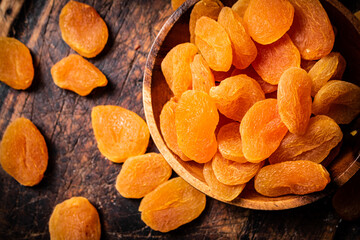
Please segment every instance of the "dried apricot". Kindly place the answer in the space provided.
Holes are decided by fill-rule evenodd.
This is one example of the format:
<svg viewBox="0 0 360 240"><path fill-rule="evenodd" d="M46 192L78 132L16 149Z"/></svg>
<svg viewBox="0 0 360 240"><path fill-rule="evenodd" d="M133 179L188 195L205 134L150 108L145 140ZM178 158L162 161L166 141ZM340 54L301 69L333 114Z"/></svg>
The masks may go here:
<svg viewBox="0 0 360 240"><path fill-rule="evenodd" d="M306 161L289 161L266 166L261 169L255 177L254 186L257 192L265 196L273 197L290 194L295 194L302 195L323 190L330 181L330 176L327 170L320 164L304 160Z"/></svg>
<svg viewBox="0 0 360 240"><path fill-rule="evenodd" d="M74 1L70 1L62 8L59 19L59 24L63 40L74 50L84 57L90 58L94 57L100 53L106 45L108 38L108 30L106 24L93 7L86 4Z"/></svg>
<svg viewBox="0 0 360 240"><path fill-rule="evenodd" d="M100 239L101 235L101 226L99 216L97 211L93 205L84 197L73 197L67 200L66 200L61 203L56 205L51 215L49 222L49 230L51 239L70 239L93 240Z"/></svg>
<svg viewBox="0 0 360 240"><path fill-rule="evenodd" d="M233 4L231 8L232 8L232 10L238 14L242 19L244 15L246 10L247 9L250 2L250 0L239 0L237 1Z"/></svg>
<svg viewBox="0 0 360 240"><path fill-rule="evenodd" d="M232 59L233 61L231 42L229 37L224 28L216 21L208 17L202 17L197 20L195 28L195 43L199 50L202 55L207 62L210 68L216 71L221 71L225 72L229 70L232 64Z"/></svg>
<svg viewBox="0 0 360 240"><path fill-rule="evenodd" d="M195 219L201 214L205 207L206 203L206 199L205 195L194 188L186 182L181 177L176 177L166 182L159 186L153 191L146 195L142 200L139 207L139 211L141 212L141 218L145 223L147 225L154 230L162 232L167 232L175 229Z"/></svg>
<svg viewBox="0 0 360 240"><path fill-rule="evenodd" d="M190 64L193 60L194 56L197 54L198 50L194 44L190 43L184 43L176 46L169 51L163 60L161 64L161 69L167 83L173 93L176 97L180 97L182 93L187 90L191 89L192 83L192 77L191 73Z"/></svg>
<svg viewBox="0 0 360 240"><path fill-rule="evenodd" d="M269 162L273 164L286 161L309 160L317 163L321 163L326 158L330 152L342 139L343 135L341 130L334 120L324 115L318 115L310 119L307 130L304 135L298 135L293 133L289 133L285 136L277 150L269 157Z"/></svg>
<svg viewBox="0 0 360 240"><path fill-rule="evenodd" d="M43 136L32 122L25 118L19 118L9 124L4 133L1 143L0 162L3 169L17 181L24 186L33 186L39 183L42 179L48 163L48 150Z"/></svg>
<svg viewBox="0 0 360 240"><path fill-rule="evenodd" d="M221 127L217 135L218 149L221 155L225 158L234 161L242 163L247 162L247 161L242 152L242 145L240 131L239 132L240 123L236 122L232 122L225 125Z"/></svg>
<svg viewBox="0 0 360 240"><path fill-rule="evenodd" d="M209 94L210 88L214 86L215 86L215 81L214 76L212 72L204 58L199 54L197 54L194 58L193 62L190 65L192 76L192 89L195 90L203 91L208 94Z"/></svg>
<svg viewBox="0 0 360 240"><path fill-rule="evenodd" d="M310 119L311 113L312 102L311 93L311 79L306 71L300 68L288 68L282 75L279 82L278 87L277 96L279 112L282 122L286 125L290 132L301 135L305 133Z"/></svg>
<svg viewBox="0 0 360 240"><path fill-rule="evenodd" d="M250 162L258 163L269 157L278 147L288 130L285 125L281 120L278 110L277 99L265 99L254 104L245 115L240 125L240 132L242 139L242 148L245 158Z"/></svg>
<svg viewBox="0 0 360 240"><path fill-rule="evenodd" d="M315 96L312 110L313 114L318 115L326 115L334 119L336 123L341 124L347 124L351 122L360 112L360 87L352 83L343 81L333 80L326 83L319 91Z"/></svg>
<svg viewBox="0 0 360 240"><path fill-rule="evenodd" d="M290 2L286 0L251 0L245 12L244 17L244 21L247 27L249 33L252 38L257 42L264 45L273 43L282 37L289 29L292 24L294 15L294 8Z"/></svg>
<svg viewBox="0 0 360 240"><path fill-rule="evenodd" d="M162 155L157 153L147 153L147 154L131 157L126 160L122 167L120 172L117 177L116 182L116 189L123 197L128 198L141 198L155 189L156 187L165 182L169 179L172 173L172 170Z"/></svg>
<svg viewBox="0 0 360 240"><path fill-rule="evenodd" d="M119 163L124 161L129 157L140 155L145 153L149 141L150 135L146 122L134 112L118 106L104 105L100 105L93 108L91 113L92 125L94 133L100 152L111 161Z"/></svg>
<svg viewBox="0 0 360 240"><path fill-rule="evenodd" d="M333 48L335 37L331 23L326 12L319 1L320 0L290 0L295 10L293 23L288 33L290 37L300 52L302 58L308 60L316 60L329 54Z"/></svg>
<svg viewBox="0 0 360 240"><path fill-rule="evenodd" d="M15 89L21 90L28 88L31 84L33 80L34 74L34 69L31 55L29 49L22 43L18 40L14 38L4 37L0 37L0 80L9 86Z"/></svg>
<svg viewBox="0 0 360 240"><path fill-rule="evenodd" d="M339 80L341 79L346 67L346 62L340 53L336 52L332 52L318 61L314 65L309 71L309 75L312 79L312 83L311 96L315 96L316 94L330 79Z"/></svg>
<svg viewBox="0 0 360 240"><path fill-rule="evenodd" d="M265 99L265 95L260 86L255 80L245 75L239 75L230 77L222 81L219 86L214 87L210 89L210 95L214 100L219 111L227 117L237 121L241 121L243 117L250 107L256 102Z"/></svg>
<svg viewBox="0 0 360 240"><path fill-rule="evenodd" d="M250 181L256 174L263 165L263 162L257 163L253 163L249 162L241 163L229 160L224 158L221 154L217 153L214 157L212 161L212 168L217 179L222 183L228 185L237 185L246 183Z"/></svg>
<svg viewBox="0 0 360 240"><path fill-rule="evenodd" d="M314 66L317 61L318 60L308 60L302 59L301 62L301 68L302 68L307 72L309 72L312 67Z"/></svg>
<svg viewBox="0 0 360 240"><path fill-rule="evenodd" d="M184 154L191 159L199 163L204 163L211 160L211 159L217 150L217 145L216 138L214 133L219 120L219 115L215 103L209 95L201 91L189 90L182 94L175 112L175 122L178 144Z"/></svg>
<svg viewBox="0 0 360 240"><path fill-rule="evenodd" d="M274 43L268 45L264 45L256 44L258 52L256 59L252 63L252 65L255 70L261 77L265 81L269 83L274 85L278 83L283 72L287 69L291 67L300 67L301 58L300 57L300 53L287 34Z"/></svg>
<svg viewBox="0 0 360 240"><path fill-rule="evenodd" d="M209 17L210 18L216 20L218 19L218 16L223 6L222 2L218 0L201 0L195 4L191 12L190 16L189 25L190 37L190 41L191 43L195 43L195 28L197 20L203 16Z"/></svg>
<svg viewBox="0 0 360 240"><path fill-rule="evenodd" d="M216 71L212 70L212 72L214 76L216 82L220 82L224 80L229 77L231 77L233 70L234 72L235 67L232 65L229 70L225 72L221 71Z"/></svg>
<svg viewBox="0 0 360 240"><path fill-rule="evenodd" d="M231 201L237 197L243 190L246 185L244 182L244 184L236 185L228 185L224 184L217 180L212 168L212 162L208 162L204 164L203 173L203 174L205 181L208 185L211 190L211 192L215 197L220 199L224 201Z"/></svg>
<svg viewBox="0 0 360 240"><path fill-rule="evenodd" d="M257 49L254 43L251 39L249 35L245 30L243 21L232 9L228 7L223 7L219 15L218 21L228 34L230 38L233 54L233 60L232 64L237 68L242 69L246 68L255 60L257 53Z"/></svg>
<svg viewBox="0 0 360 240"><path fill-rule="evenodd" d="M177 105L177 104L174 100L169 100L163 107L159 117L160 121L160 127L163 138L169 149L170 149L176 154L183 160L185 161L189 161L190 160L181 150L178 145L176 132L175 121L175 112Z"/></svg>
<svg viewBox="0 0 360 240"><path fill-rule="evenodd" d="M51 74L55 84L61 88L70 90L82 96L88 95L94 88L99 87L106 86L108 82L104 74L97 68L92 64L80 56L75 54L71 54L58 62L51 68Z"/></svg>

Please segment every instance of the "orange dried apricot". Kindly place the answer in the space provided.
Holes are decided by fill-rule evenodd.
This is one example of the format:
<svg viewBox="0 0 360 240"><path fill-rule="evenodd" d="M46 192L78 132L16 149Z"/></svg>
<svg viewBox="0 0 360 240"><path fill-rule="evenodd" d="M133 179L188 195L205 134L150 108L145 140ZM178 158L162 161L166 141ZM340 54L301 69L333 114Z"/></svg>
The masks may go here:
<svg viewBox="0 0 360 240"><path fill-rule="evenodd" d="M214 86L215 86L215 81L214 76L212 72L204 58L199 54L197 54L194 58L193 62L190 65L192 76L192 89L195 90L203 91L208 94L209 94L210 88Z"/></svg>
<svg viewBox="0 0 360 240"><path fill-rule="evenodd" d="M171 0L171 5L173 10L175 10L181 6L185 1L186 0Z"/></svg>
<svg viewBox="0 0 360 240"><path fill-rule="evenodd" d="M33 186L39 183L42 179L48 163L48 150L43 136L32 122L25 118L19 118L9 124L4 133L1 143L0 162L3 169L17 181L24 186Z"/></svg>
<svg viewBox="0 0 360 240"><path fill-rule="evenodd" d="M333 148L342 140L343 135L340 128L333 119L323 115L318 115L310 119L307 130L304 135L298 135L293 133L289 133L285 136L277 150L269 157L269 162L273 164L286 161L309 160L320 164L328 155Z"/></svg>
<svg viewBox="0 0 360 240"><path fill-rule="evenodd" d="M183 43L176 46L169 51L163 60L161 64L161 69L167 83L173 93L176 97L180 97L182 93L187 90L191 89L192 83L192 77L191 73L190 64L193 60L194 56L197 54L198 50L194 44L190 43Z"/></svg>
<svg viewBox="0 0 360 240"><path fill-rule="evenodd" d="M92 126L99 150L106 157L111 161L119 163L124 161L129 157L144 154L147 148L150 136L146 122L139 116L135 113L119 106L105 105L94 106L91 113Z"/></svg>
<svg viewBox="0 0 360 240"><path fill-rule="evenodd" d="M221 127L217 135L218 149L221 155L226 159L242 163L247 162L247 161L242 152L242 144L241 137L239 129L240 125L241 124L237 122L233 122L225 125Z"/></svg>
<svg viewBox="0 0 360 240"><path fill-rule="evenodd" d="M306 71L300 68L288 68L282 75L279 82L278 87L277 96L279 112L282 122L286 125L290 132L301 135L305 133L310 119L311 113L312 102L311 93L311 79Z"/></svg>
<svg viewBox="0 0 360 240"><path fill-rule="evenodd" d="M203 173L203 174L205 181L208 185L211 190L211 192L215 197L220 199L224 201L231 201L240 195L246 185L244 182L244 184L236 185L228 185L224 184L217 180L212 168L212 162L208 162L204 164Z"/></svg>
<svg viewBox="0 0 360 240"><path fill-rule="evenodd" d="M22 90L28 88L31 84L33 80L34 74L34 69L31 55L29 49L22 43L18 40L14 38L4 37L0 37L0 80L9 86L13 88L18 90Z"/></svg>
<svg viewBox="0 0 360 240"><path fill-rule="evenodd" d="M90 58L94 57L100 53L106 45L108 38L108 30L106 25L103 19L99 15L94 8L86 4L74 1L70 1L62 8L59 18L59 24L63 40L74 50L84 57Z"/></svg>
<svg viewBox="0 0 360 240"><path fill-rule="evenodd" d="M170 149L183 160L185 161L189 161L190 160L181 150L178 145L176 132L175 121L175 112L177 105L176 101L170 100L163 106L163 107L159 117L160 121L160 127L163 138L169 149Z"/></svg>
<svg viewBox="0 0 360 240"><path fill-rule="evenodd" d="M73 197L60 203L56 205L51 215L49 222L49 230L51 239L70 239L93 240L100 239L101 235L101 226L99 216L97 211L93 205L84 197Z"/></svg>
<svg viewBox="0 0 360 240"><path fill-rule="evenodd" d="M294 15L294 8L290 2L286 0L251 0L245 12L244 17L244 21L247 27L249 33L252 38L257 42L264 45L273 43L282 37L289 29L292 24Z"/></svg>
<svg viewBox="0 0 360 240"><path fill-rule="evenodd" d="M291 67L300 67L301 58L300 57L300 53L287 34L274 43L268 45L264 45L256 44L258 52L256 59L252 63L252 65L255 70L261 77L265 81L269 83L274 85L278 83L283 72L287 69Z"/></svg>
<svg viewBox="0 0 360 240"><path fill-rule="evenodd" d="M347 124L351 122L360 112L360 87L352 83L343 81L333 80L326 83L319 91L315 96L312 109L312 113L316 115L326 115L334 119L336 123L341 124Z"/></svg>
<svg viewBox="0 0 360 240"><path fill-rule="evenodd" d="M219 115L215 103L209 95L201 91L189 90L182 94L175 112L175 122L178 144L184 154L191 159L199 163L204 163L211 160L217 150L217 145L216 138L214 133L219 120Z"/></svg>
<svg viewBox="0 0 360 240"><path fill-rule="evenodd" d="M346 67L346 62L340 53L336 52L332 52L318 61L314 65L309 71L309 75L312 79L312 83L311 96L315 96L316 94L330 79L339 80L341 79Z"/></svg>
<svg viewBox="0 0 360 240"><path fill-rule="evenodd" d="M319 1L320 0L290 0L295 10L293 23L288 33L290 37L300 52L302 58L308 60L316 60L329 54L333 48L335 37L331 23L326 12Z"/></svg>
<svg viewBox="0 0 360 240"><path fill-rule="evenodd" d="M195 219L201 214L205 207L206 203L206 199L205 195L194 188L180 177L176 177L166 182L159 186L153 191L146 195L142 200L139 207L139 211L141 212L141 218L144 222L147 225L154 230L162 232L167 232L175 229Z"/></svg>
<svg viewBox="0 0 360 240"><path fill-rule="evenodd" d="M235 67L232 65L229 70L225 72L221 71L216 71L212 70L212 72L214 76L216 82L220 82L224 80L229 77L231 77L233 70L234 72Z"/></svg>
<svg viewBox="0 0 360 240"><path fill-rule="evenodd" d="M251 39L249 35L245 30L243 21L232 9L228 7L223 7L219 15L218 20L219 24L223 27L228 34L230 38L233 54L233 61L232 63L236 68L243 69L247 68L255 59L257 54L257 49L254 43Z"/></svg>
<svg viewBox="0 0 360 240"><path fill-rule="evenodd" d="M104 74L95 66L80 56L76 54L72 54L57 62L51 69L51 74L55 84L61 88L70 90L82 96L88 95L94 88L106 86L108 82Z"/></svg>
<svg viewBox="0 0 360 240"><path fill-rule="evenodd" d="M217 153L214 157L212 161L212 168L217 179L222 183L228 185L235 185L244 184L250 181L256 174L263 165L263 162L257 163L253 163L249 162L241 163L229 160L224 158L221 154Z"/></svg>
<svg viewBox="0 0 360 240"><path fill-rule="evenodd" d="M261 169L255 177L254 186L257 192L265 196L273 197L290 194L295 194L302 195L323 190L330 181L330 176L327 170L320 164L304 160L306 161L289 161L266 166Z"/></svg>
<svg viewBox="0 0 360 240"><path fill-rule="evenodd" d="M265 95L260 86L255 80L245 75L235 75L237 76L230 77L224 80L217 86L210 89L210 95L214 100L219 111L227 117L237 121L241 121L243 117L250 107L256 102L265 99Z"/></svg>
<svg viewBox="0 0 360 240"><path fill-rule="evenodd" d="M210 68L216 71L221 71L225 72L229 70L232 64L232 59L233 61L231 42L229 37L224 28L216 21L208 17L204 16L197 20L195 28L195 43L199 50L202 55L207 62Z"/></svg>
<svg viewBox="0 0 360 240"><path fill-rule="evenodd" d="M240 125L240 132L242 140L242 148L245 158L250 162L257 163L262 161L267 158L277 149L288 130L282 121L278 112L278 105L276 99L265 99L254 104L245 115Z"/></svg>
<svg viewBox="0 0 360 240"><path fill-rule="evenodd" d="M246 10L247 9L250 2L250 0L239 0L237 1L233 4L231 8L232 8L232 10L238 14L241 18L243 18Z"/></svg>
<svg viewBox="0 0 360 240"><path fill-rule="evenodd" d="M170 177L172 173L172 170L162 155L157 153L147 153L147 154L131 157L126 160L122 167L120 172L117 177L116 182L116 188L119 193L126 198L141 198L152 191L158 186L167 181Z"/></svg>
<svg viewBox="0 0 360 240"><path fill-rule="evenodd" d="M223 6L222 2L218 0L201 0L195 4L191 12L190 16L189 25L190 37L190 41L191 43L195 43L195 28L197 20L203 16L209 17L210 18L216 20L218 19L218 16Z"/></svg>

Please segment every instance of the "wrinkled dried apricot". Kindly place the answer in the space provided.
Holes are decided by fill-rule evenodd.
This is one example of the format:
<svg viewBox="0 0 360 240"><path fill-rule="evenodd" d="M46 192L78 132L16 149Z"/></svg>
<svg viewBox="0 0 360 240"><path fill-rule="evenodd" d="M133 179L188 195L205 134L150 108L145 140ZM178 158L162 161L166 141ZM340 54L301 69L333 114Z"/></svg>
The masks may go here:
<svg viewBox="0 0 360 240"><path fill-rule="evenodd" d="M283 72L287 69L291 67L300 67L301 58L300 57L300 53L287 34L274 43L268 45L264 45L256 44L258 52L256 59L253 61L252 65L255 70L261 77L265 81L269 83L274 85L278 83Z"/></svg>
<svg viewBox="0 0 360 240"><path fill-rule="evenodd" d="M181 6L185 1L186 0L171 0L171 5L173 10L175 10Z"/></svg>
<svg viewBox="0 0 360 240"><path fill-rule="evenodd" d="M250 2L250 0L239 0L237 1L233 4L231 8L232 8L232 10L238 14L242 19L244 15L246 10L247 9Z"/></svg>
<svg viewBox="0 0 360 240"><path fill-rule="evenodd" d="M108 81L103 73L97 68L92 64L80 56L76 54L72 54L57 62L51 69L51 74L55 84L61 88L70 90L82 96L88 95L94 88L99 87L106 86Z"/></svg>
<svg viewBox="0 0 360 240"><path fill-rule="evenodd" d="M25 118L19 118L9 124L4 133L1 143L0 162L3 169L17 181L24 186L33 186L39 183L42 179L48 163L48 150L43 136L32 122Z"/></svg>
<svg viewBox="0 0 360 240"><path fill-rule="evenodd" d="M216 71L221 71L225 72L229 70L232 64L233 59L232 52L231 42L229 37L224 28L216 21L208 17L202 17L197 20L195 28L195 43L204 58L207 62L210 68Z"/></svg>
<svg viewBox="0 0 360 240"><path fill-rule="evenodd" d="M281 120L278 110L277 99L265 99L254 104L245 115L240 125L240 132L242 139L242 148L244 156L249 162L253 162L255 163L260 162L267 158L277 149L288 130L285 125Z"/></svg>
<svg viewBox="0 0 360 240"><path fill-rule="evenodd" d="M327 170L320 164L309 161L288 161L280 163L266 166L261 169L255 177L254 186L257 192L265 196L273 197L290 194L295 194L302 195L323 190L330 181L330 176Z"/></svg>
<svg viewBox="0 0 360 240"><path fill-rule="evenodd" d="M222 2L218 0L201 0L195 4L191 12L190 16L189 25L190 37L190 41L191 43L195 43L195 28L197 20L203 16L209 17L210 18L216 20L218 19L218 16L223 6Z"/></svg>
<svg viewBox="0 0 360 240"><path fill-rule="evenodd" d="M15 89L22 90L27 88L31 85L34 75L34 69L31 55L29 49L21 42L14 38L4 37L0 37L0 80L9 86Z"/></svg>
<svg viewBox="0 0 360 240"><path fill-rule="evenodd" d="M94 106L91 113L92 126L99 150L106 157L110 160L117 163L124 162L129 157L144 154L148 145L150 134L146 122L134 112L118 106L104 105Z"/></svg>
<svg viewBox="0 0 360 240"><path fill-rule="evenodd" d="M260 86L255 80L245 75L235 75L237 76L230 77L224 80L217 86L210 89L210 95L214 100L219 111L227 117L237 121L241 121L244 115L255 102L265 99L265 95Z"/></svg>
<svg viewBox="0 0 360 240"><path fill-rule="evenodd" d="M256 174L263 165L263 162L257 163L253 163L249 162L241 163L229 160L224 158L221 154L217 153L214 157L212 161L212 167L215 175L218 180L222 183L228 185L237 185L246 183L250 181Z"/></svg>
<svg viewBox="0 0 360 240"><path fill-rule="evenodd" d="M205 195L194 188L180 177L176 177L164 183L148 194L143 198L138 209L141 213L141 218L145 223L147 225L154 230L162 232L167 232L175 229L193 220L199 216L204 209L206 204L206 199Z"/></svg>
<svg viewBox="0 0 360 240"><path fill-rule="evenodd" d="M211 160L211 159L217 150L217 145L216 138L214 133L219 120L219 115L215 103L209 95L201 91L189 90L182 94L175 112L175 122L178 144L184 154L191 159L199 163L204 163Z"/></svg>
<svg viewBox="0 0 360 240"><path fill-rule="evenodd" d="M172 173L172 170L162 155L157 153L147 153L147 154L131 157L126 160L122 167L120 172L117 177L116 182L116 188L119 193L126 198L141 198L152 191L158 186L167 181L170 177Z"/></svg>
<svg viewBox="0 0 360 240"><path fill-rule="evenodd" d="M335 37L331 23L326 12L318 0L290 0L295 10L293 23L288 33L290 37L300 52L302 58L308 60L316 60L329 54L333 48Z"/></svg>
<svg viewBox="0 0 360 240"><path fill-rule="evenodd" d="M247 161L242 152L242 145L240 131L239 132L240 123L236 122L232 122L225 125L221 127L217 135L218 149L221 155L225 158L234 161L242 163L247 162Z"/></svg>
<svg viewBox="0 0 360 240"><path fill-rule="evenodd" d="M178 145L176 132L175 121L175 111L177 104L175 101L169 100L163 107L159 117L160 121L160 127L163 138L169 149L170 149L176 154L183 160L185 161L189 161L190 160L181 150Z"/></svg>
<svg viewBox="0 0 360 240"><path fill-rule="evenodd" d="M233 54L233 61L232 63L236 68L243 69L247 68L255 59L257 54L257 49L254 43L251 39L248 33L246 32L243 21L232 9L228 7L223 7L219 15L218 20L219 24L223 27L228 34L230 38Z"/></svg>
<svg viewBox="0 0 360 240"><path fill-rule="evenodd" d="M347 124L351 122L360 112L360 88L356 85L349 82L342 81L336 80L332 80L325 84L319 91L315 96L312 110L313 114L318 115L326 115L334 119L336 123L341 124Z"/></svg>
<svg viewBox="0 0 360 240"><path fill-rule="evenodd" d="M285 136L277 150L269 157L269 162L273 164L286 161L309 160L317 163L321 163L326 158L330 152L342 139L343 135L341 130L334 120L324 115L318 115L310 119L307 130L304 135L298 135L291 133L289 133Z"/></svg>
<svg viewBox="0 0 360 240"><path fill-rule="evenodd" d="M318 61L314 65L309 71L309 75L312 79L312 83L311 96L315 96L318 91L331 79L338 80L342 79L342 76L345 70L346 64L345 60L340 53L336 52L332 52Z"/></svg>
<svg viewBox="0 0 360 240"><path fill-rule="evenodd" d="M192 77L191 73L190 64L193 60L194 56L197 54L198 50L194 44L190 43L184 43L176 46L169 51L163 60L161 64L161 69L167 83L173 93L176 97L180 97L182 93L187 90L191 89L192 83Z"/></svg>
<svg viewBox="0 0 360 240"><path fill-rule="evenodd" d="M244 184L236 185L228 185L224 184L217 180L212 168L212 162L208 162L204 164L203 173L204 178L206 183L207 183L211 190L211 192L215 197L220 199L224 201L231 201L237 197L243 190L246 185L244 182Z"/></svg>
<svg viewBox="0 0 360 240"><path fill-rule="evenodd" d="M311 89L312 83L311 79L306 71L300 68L289 68L283 73L281 77L278 85L277 96L279 112L282 122L286 125L290 132L301 135L305 133L310 119L311 113L312 102L311 93Z"/></svg>
<svg viewBox="0 0 360 240"><path fill-rule="evenodd" d="M99 216L97 211L93 205L84 197L73 197L60 203L56 205L51 215L49 222L49 230L51 239L72 239L93 240L100 239L101 235L101 226Z"/></svg>
<svg viewBox="0 0 360 240"><path fill-rule="evenodd" d="M294 8L290 2L286 0L251 0L245 12L244 17L244 21L247 27L249 33L252 38L257 42L264 45L272 43L276 41L282 37L289 29L292 24L294 15Z"/></svg>
<svg viewBox="0 0 360 240"><path fill-rule="evenodd" d="M209 94L210 88L214 86L215 86L215 81L214 76L212 72L204 58L199 54L197 54L194 58L193 62L190 65L192 76L192 89L195 90L203 91L208 94Z"/></svg>
<svg viewBox="0 0 360 240"><path fill-rule="evenodd" d="M62 8L59 19L59 24L63 40L74 50L84 57L90 58L94 57L100 53L106 45L108 38L108 30L106 25L103 19L99 15L94 8L86 4L74 1L70 1Z"/></svg>

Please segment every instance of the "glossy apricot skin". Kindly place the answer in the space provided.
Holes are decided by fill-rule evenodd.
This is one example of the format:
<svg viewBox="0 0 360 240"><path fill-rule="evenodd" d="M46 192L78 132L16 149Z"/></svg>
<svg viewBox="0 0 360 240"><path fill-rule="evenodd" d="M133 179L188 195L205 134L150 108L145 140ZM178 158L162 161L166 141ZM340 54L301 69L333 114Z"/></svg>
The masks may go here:
<svg viewBox="0 0 360 240"><path fill-rule="evenodd" d="M51 74L54 82L58 87L69 90L73 91L81 96L85 96L89 94L94 88L106 86L108 82L104 74L95 66L80 56L76 54L72 54L57 62L51 69Z"/></svg>
<svg viewBox="0 0 360 240"><path fill-rule="evenodd" d="M99 240L101 236L101 226L99 216L97 211L93 205L84 197L73 197L60 203L56 205L52 213L49 222L50 240L68 240L72 239L85 240Z"/></svg>
<svg viewBox="0 0 360 240"><path fill-rule="evenodd" d="M147 225L154 230L162 232L168 232L177 228L193 220L199 216L205 208L206 202L206 196L179 177L176 177L164 183L145 196L140 203L139 210L141 213L141 218L144 222Z"/></svg>
<svg viewBox="0 0 360 240"><path fill-rule="evenodd" d="M120 195L126 198L141 198L152 191L158 186L167 181L170 177L172 173L172 170L162 155L158 153L147 153L147 154L131 157L126 160L122 167L120 172L117 177L116 182L116 188Z"/></svg>
<svg viewBox="0 0 360 240"><path fill-rule="evenodd" d="M290 194L295 194L302 195L323 190L330 181L330 176L327 170L320 164L305 160L303 161L288 161L263 167L255 177L254 186L256 191L264 196L275 197Z"/></svg>
<svg viewBox="0 0 360 240"><path fill-rule="evenodd" d="M99 150L106 157L111 161L117 163L124 162L129 157L144 154L147 148L150 136L149 130L145 121L140 116L133 112L119 106L105 105L100 105L93 108L91 114L92 126Z"/></svg>
<svg viewBox="0 0 360 240"><path fill-rule="evenodd" d="M0 80L9 86L15 89L19 90L23 90L28 88L31 84L33 80L34 76L34 69L31 55L29 49L22 43L18 40L14 38L6 37L0 37Z"/></svg>
<svg viewBox="0 0 360 240"><path fill-rule="evenodd" d="M190 65L192 77L192 89L195 90L203 91L208 94L209 94L210 89L215 86L215 79L213 74L207 63L203 57L199 54L197 54L194 58L192 63Z"/></svg>
<svg viewBox="0 0 360 240"><path fill-rule="evenodd" d="M11 176L22 185L27 186L33 186L39 183L43 177L48 164L48 151L46 143L41 133L31 121L25 118L18 118L7 126L1 141L0 162L3 169Z"/></svg>
<svg viewBox="0 0 360 240"><path fill-rule="evenodd" d="M91 58L96 56L102 51L106 44L108 39L108 30L105 22L99 15L94 8L86 4L74 1L70 1L62 8L59 18L59 24L61 32L62 38L71 48L81 55L87 58Z"/></svg>
<svg viewBox="0 0 360 240"><path fill-rule="evenodd" d="M296 46L298 48L302 58L306 60L317 60L325 56L330 53L334 45L335 37L331 23L327 14L319 0L289 0L294 7L295 11L293 23L288 33L290 37Z"/></svg>

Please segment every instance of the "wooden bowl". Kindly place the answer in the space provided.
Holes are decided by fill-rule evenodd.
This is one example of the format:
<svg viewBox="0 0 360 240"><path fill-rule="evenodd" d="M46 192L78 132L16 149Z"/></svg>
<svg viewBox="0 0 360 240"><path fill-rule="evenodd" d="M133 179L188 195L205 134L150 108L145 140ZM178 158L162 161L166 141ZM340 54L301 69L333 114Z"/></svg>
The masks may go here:
<svg viewBox="0 0 360 240"><path fill-rule="evenodd" d="M205 182L202 173L202 165L194 162L184 162L168 148L163 139L159 125L159 116L164 104L173 96L165 80L160 67L162 61L170 49L180 43L189 42L189 33L188 26L190 14L193 6L198 0L190 0L181 6L178 10L174 12L163 26L153 44L146 63L143 85L143 99L145 115L150 131L152 137L156 145L159 150L176 173L196 188L211 197L216 198L212 193L211 190ZM360 142L359 133L354 136L350 133L356 130L359 132L360 121L359 117L350 124L342 126L344 137L342 143L333 150L326 161L332 161L327 168L331 175L332 181L325 190L318 192L301 196L293 195L288 195L280 197L265 197L257 193L253 188L253 184L248 184L244 191L237 198L232 201L227 203L250 209L275 210L288 209L308 204L317 200L325 196L349 180L356 172L360 168L359 155ZM342 79L355 83L359 85L360 68L358 66L360 59L360 23L344 6L337 1L333 0L323 0L322 3L337 33L335 42L334 51L338 51L343 55L347 62L347 68ZM236 1L223 1L224 5L230 6Z"/></svg>

